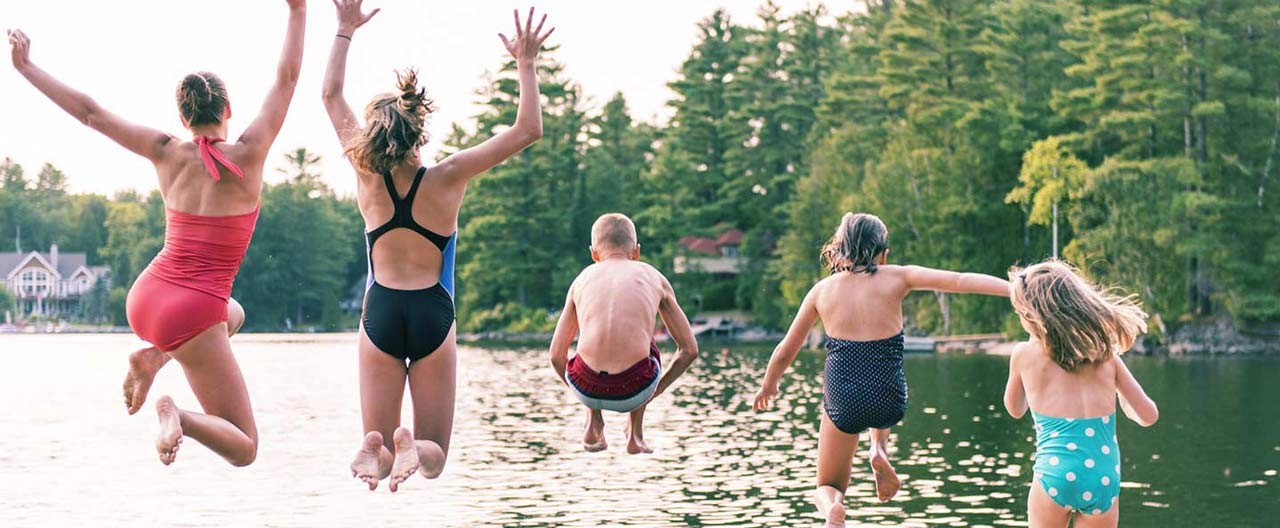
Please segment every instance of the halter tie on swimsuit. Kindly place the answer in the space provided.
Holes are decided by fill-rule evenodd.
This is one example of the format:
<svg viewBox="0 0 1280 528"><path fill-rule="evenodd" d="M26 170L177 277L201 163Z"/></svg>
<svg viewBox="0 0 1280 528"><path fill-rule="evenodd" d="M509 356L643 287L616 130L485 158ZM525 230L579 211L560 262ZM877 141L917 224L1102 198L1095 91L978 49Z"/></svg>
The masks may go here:
<svg viewBox="0 0 1280 528"><path fill-rule="evenodd" d="M220 164L225 167L239 178L243 179L243 171L236 165L223 153L219 149L214 148L214 144L225 141L221 138L213 138L206 136L197 136L194 141L198 147L203 163L215 182L220 180L221 177L217 165Z"/></svg>

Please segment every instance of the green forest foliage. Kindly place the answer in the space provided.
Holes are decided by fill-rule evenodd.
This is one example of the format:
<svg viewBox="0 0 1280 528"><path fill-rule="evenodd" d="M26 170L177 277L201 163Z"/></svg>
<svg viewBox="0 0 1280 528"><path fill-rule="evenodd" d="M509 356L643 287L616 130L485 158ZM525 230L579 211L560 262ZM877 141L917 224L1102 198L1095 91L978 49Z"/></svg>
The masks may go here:
<svg viewBox="0 0 1280 528"><path fill-rule="evenodd" d="M337 197L311 169L319 158L300 148L283 160L286 182L265 187L257 230L232 293L247 309L249 329L347 329L354 326L354 316L341 312L341 302L353 298L364 275L362 223L353 199ZM128 288L164 244L164 204L158 190L145 197L132 192L122 192L110 199L97 195L72 195L65 192L65 177L50 165L46 165L33 185L25 176L21 167L6 159L0 166L4 184L0 191L0 233L5 233L3 251L15 251L17 227L21 226L20 249L46 251L51 244L58 244L62 252L86 252L90 265L106 265L112 269L111 291L88 296L83 310L86 321L126 324L125 303ZM11 300L0 294L0 310Z"/></svg>
<svg viewBox="0 0 1280 528"><path fill-rule="evenodd" d="M1051 256L1052 205L1057 204L1061 254L1101 281L1138 295L1152 314L1157 336L1193 320L1225 317L1242 324L1280 320L1280 209L1274 188L1280 147L1280 4L1268 0L1123 2L1110 0L867 1L859 12L837 16L820 7L789 14L766 2L752 20L732 20L720 10L698 23L699 38L672 82L671 120L657 125L634 120L621 94L601 104L587 99L550 50L539 65L544 99L544 139L473 182L462 210L458 258L459 319L462 330L546 331L575 273L589 263L589 226L600 213L618 211L635 218L645 259L672 277L687 310L738 307L769 328L785 328L808 287L823 276L816 256L846 210L876 213L890 226L891 261L1001 275L1012 265ZM236 289L255 327L352 327L355 319L338 307L358 295L364 268L361 225L353 200L335 197L310 170L311 157L300 150L287 163L290 179L264 193L263 217ZM163 208L158 196L67 196L64 176L49 165L30 183L13 164L0 165L0 233L12 233L19 222L29 246L81 250L117 271L111 309L122 310L124 289L163 243ZM935 334L1015 329L1006 301L968 296L916 295L906 305L909 326ZM744 230L744 272L728 284L700 275L672 275L680 236L717 236L729 227ZM482 108L472 127L454 126L441 155L479 143L514 120L518 90L512 63L477 88Z"/></svg>

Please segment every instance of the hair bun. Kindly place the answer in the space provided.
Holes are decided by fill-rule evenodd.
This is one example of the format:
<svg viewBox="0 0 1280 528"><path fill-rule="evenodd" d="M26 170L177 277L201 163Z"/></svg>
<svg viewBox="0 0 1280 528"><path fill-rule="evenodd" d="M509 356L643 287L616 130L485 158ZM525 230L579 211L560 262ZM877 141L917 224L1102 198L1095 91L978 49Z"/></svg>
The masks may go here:
<svg viewBox="0 0 1280 528"><path fill-rule="evenodd" d="M396 90L376 97L367 107L365 125L359 136L345 145L344 152L355 164L360 171L372 174L384 173L403 162L417 149L427 143L426 117L434 111L433 101L427 98L425 89L419 88L416 70L410 68L396 74Z"/></svg>
<svg viewBox="0 0 1280 528"><path fill-rule="evenodd" d="M396 101L402 109L413 115L424 117L434 111L433 101L426 97L426 90L418 86L417 69L409 68L402 72L397 72L397 84L400 94Z"/></svg>
<svg viewBox="0 0 1280 528"><path fill-rule="evenodd" d="M185 122L190 126L196 126L221 123L229 102L225 85L215 74L203 71L189 74L182 78L176 96L179 109Z"/></svg>
<svg viewBox="0 0 1280 528"><path fill-rule="evenodd" d="M198 74L189 74L182 80L182 90L195 99L204 102L212 99L212 94L208 80Z"/></svg>

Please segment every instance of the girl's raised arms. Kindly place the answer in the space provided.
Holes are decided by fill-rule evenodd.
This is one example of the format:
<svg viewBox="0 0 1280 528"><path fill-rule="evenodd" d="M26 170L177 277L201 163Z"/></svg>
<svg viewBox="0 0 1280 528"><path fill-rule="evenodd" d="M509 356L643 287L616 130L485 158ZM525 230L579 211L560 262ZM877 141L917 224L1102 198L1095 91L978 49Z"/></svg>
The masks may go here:
<svg viewBox="0 0 1280 528"><path fill-rule="evenodd" d="M305 32L306 0L286 0L290 10L285 41L277 71L276 80L266 97L258 115L242 134L239 143L249 146L264 159L271 145L277 136L283 124L299 78L303 54Z"/></svg>
<svg viewBox="0 0 1280 528"><path fill-rule="evenodd" d="M518 70L520 96L516 120L512 127L501 132L477 146L460 151L442 160L439 167L447 180L463 184L471 178L504 161L537 141L542 136L542 125L540 96L536 71L536 59L543 43L553 32L555 28L542 32L547 15L542 16L537 27L531 27L535 9L530 8L528 16L522 25L517 11L513 12L516 32L514 38L499 34L505 47L515 60Z"/></svg>
<svg viewBox="0 0 1280 528"><path fill-rule="evenodd" d="M322 96L325 107L341 143L344 146L359 133L360 125L359 121L346 100L344 94L346 62L352 38L356 30L371 20L381 9L375 9L367 14L363 12L362 6L363 0L333 0L338 16L338 30L335 36L322 87Z"/></svg>
<svg viewBox="0 0 1280 528"><path fill-rule="evenodd" d="M175 138L161 131L132 123L104 109L91 97L68 86L33 64L30 58L31 41L21 30L9 30L7 34L11 50L13 67L36 88L61 108L82 123L101 133L127 149L146 158L154 163L159 162L164 156L167 147Z"/></svg>
<svg viewBox="0 0 1280 528"><path fill-rule="evenodd" d="M969 293L1008 297L1010 293L1010 286L1007 280L985 274L975 273L967 273L939 270L918 266L903 266L905 280L910 290L925 290L952 293Z"/></svg>
<svg viewBox="0 0 1280 528"><path fill-rule="evenodd" d="M817 293L821 283L809 291L802 303L785 337L776 347L771 357L762 386L754 398L753 407L756 411L767 409L779 391L779 384L783 375L797 356L819 315L816 307Z"/></svg>

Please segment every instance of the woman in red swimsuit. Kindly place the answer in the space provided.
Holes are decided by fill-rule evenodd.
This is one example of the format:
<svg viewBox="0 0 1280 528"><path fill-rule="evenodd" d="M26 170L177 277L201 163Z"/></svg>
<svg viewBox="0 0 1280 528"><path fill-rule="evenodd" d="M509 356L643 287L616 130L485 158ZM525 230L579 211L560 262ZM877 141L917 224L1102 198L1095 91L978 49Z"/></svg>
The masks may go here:
<svg viewBox="0 0 1280 528"><path fill-rule="evenodd" d="M275 81L260 112L235 143L223 143L231 110L225 86L217 76L203 72L185 76L176 94L183 123L195 137L189 142L150 128L131 123L101 108L92 98L67 86L30 62L30 40L20 31L8 32L14 67L35 87L72 116L155 165L166 207L165 246L131 287L127 301L127 315L133 332L154 346L134 353L130 358L130 369L125 385L126 405L131 415L143 402L157 372L170 358L179 362L205 414L179 409L167 395L156 403L161 428L155 445L163 464L173 463L184 435L197 440L236 466L246 466L256 460L258 434L243 376L230 348L229 337L244 321L243 311L230 297L232 284L253 233L259 211L263 166L269 149L281 127L296 86L302 59L306 0L286 0L290 11L284 48Z"/></svg>

